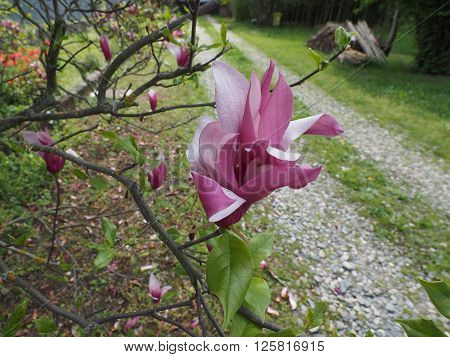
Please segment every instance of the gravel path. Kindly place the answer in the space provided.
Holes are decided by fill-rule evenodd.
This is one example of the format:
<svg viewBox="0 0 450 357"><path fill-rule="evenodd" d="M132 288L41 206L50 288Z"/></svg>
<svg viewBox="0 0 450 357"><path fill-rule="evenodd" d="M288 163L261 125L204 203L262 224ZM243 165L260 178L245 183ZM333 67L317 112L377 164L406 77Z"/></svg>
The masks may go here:
<svg viewBox="0 0 450 357"><path fill-rule="evenodd" d="M376 237L370 222L358 214L358 207L346 201L343 186L324 172L316 182L301 190L280 189L275 192L264 202L272 208L267 216L273 223L273 231L283 238L276 243L276 248L290 265L278 270L289 272L290 277L289 286L301 297L305 295L306 287L308 296L315 295L330 304L330 311L340 317L328 323L327 329L333 330L342 335L351 330L360 336L370 329L378 336L403 336L400 326L391 321L395 318L411 318L403 309L410 309L429 317L436 317L435 310L413 278L401 272L413 262L403 255L400 247ZM214 82L210 71L201 75L201 82L213 97ZM210 44L212 41L205 31L199 26L199 36L202 43ZM295 312L299 318L304 315L308 305L299 305ZM314 159L307 154L304 162L314 163ZM208 53L200 54L200 59L207 59ZM229 33L234 41L235 36Z"/></svg>
<svg viewBox="0 0 450 357"><path fill-rule="evenodd" d="M311 113L327 112L337 118L345 130L344 137L357 148L362 158L372 158L392 181L401 185L408 184L406 189L409 195L420 195L428 200L432 206L448 211L450 207L450 173L439 166L436 161L418 152L407 149L401 144L405 138L379 126L374 120L368 120L350 108L338 102L329 96L322 90L310 83L306 83L301 86L294 87L293 91L296 98L309 107ZM267 69L269 58L253 46L228 30L228 36L231 42L241 50L257 67ZM289 84L298 80L298 76L288 69L281 67ZM214 19L208 16L208 20L218 32L221 25Z"/></svg>

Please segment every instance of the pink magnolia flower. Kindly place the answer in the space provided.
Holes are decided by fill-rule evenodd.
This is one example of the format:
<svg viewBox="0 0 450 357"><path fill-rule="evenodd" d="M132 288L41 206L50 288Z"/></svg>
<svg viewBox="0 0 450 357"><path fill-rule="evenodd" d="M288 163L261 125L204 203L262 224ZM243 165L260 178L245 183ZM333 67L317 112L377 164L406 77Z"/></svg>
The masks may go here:
<svg viewBox="0 0 450 357"><path fill-rule="evenodd" d="M44 131L36 132L28 131L24 131L23 134L24 141L28 144L38 144L48 146L54 143L50 136L47 127ZM63 169L65 163L65 159L59 156L50 153L44 152L38 152L38 155L42 157L46 163L47 171L53 174L57 173Z"/></svg>
<svg viewBox="0 0 450 357"><path fill-rule="evenodd" d="M190 53L189 45L185 43L179 46L170 42L166 42L166 46L167 48L172 54L175 58L179 67L183 68L187 67L189 63Z"/></svg>
<svg viewBox="0 0 450 357"><path fill-rule="evenodd" d="M184 31L181 29L177 29L173 31L172 34L173 37L183 37L184 35ZM174 15L169 22L169 24L170 24L177 20L177 16Z"/></svg>
<svg viewBox="0 0 450 357"><path fill-rule="evenodd" d="M263 270L267 269L268 267L268 265L266 261L264 260L262 260L259 265L260 269Z"/></svg>
<svg viewBox="0 0 450 357"><path fill-rule="evenodd" d="M250 81L228 64L216 61L212 66L216 84L215 92L218 121L208 117L202 117L192 142L188 147L187 153L193 179L209 221L221 226L229 226L239 221L251 205L266 197L276 189L287 186L298 190L318 178L322 168L296 163L301 155L289 151L292 142L303 134L334 136L341 134L343 130L334 118L327 114L321 114L302 119L291 121L293 110L293 92L281 73L272 92L270 88L275 67L272 60L260 83L256 74L252 73Z"/></svg>
<svg viewBox="0 0 450 357"><path fill-rule="evenodd" d="M167 292L173 288L170 286L164 286L162 289L159 281L153 273L151 273L149 281L149 294L152 299L156 302L158 303Z"/></svg>
<svg viewBox="0 0 450 357"><path fill-rule="evenodd" d="M128 12L133 15L135 15L137 12L137 8L136 4L132 4L128 9Z"/></svg>
<svg viewBox="0 0 450 357"><path fill-rule="evenodd" d="M111 61L112 57L112 53L111 52L108 38L104 35L101 35L100 38L100 45L105 58L107 61Z"/></svg>
<svg viewBox="0 0 450 357"><path fill-rule="evenodd" d="M152 110L152 111L156 110L157 105L158 101L158 96L156 92L152 89L150 89L148 93L148 98L150 106Z"/></svg>
<svg viewBox="0 0 450 357"><path fill-rule="evenodd" d="M132 329L137 325L139 320L139 316L136 316L126 321L125 325L124 325L123 329L125 333Z"/></svg>
<svg viewBox="0 0 450 357"><path fill-rule="evenodd" d="M151 170L148 166L146 167L147 173L147 177L150 184L153 189L157 189L162 186L163 183L166 175L167 170L165 160L163 156L162 158L162 162Z"/></svg>

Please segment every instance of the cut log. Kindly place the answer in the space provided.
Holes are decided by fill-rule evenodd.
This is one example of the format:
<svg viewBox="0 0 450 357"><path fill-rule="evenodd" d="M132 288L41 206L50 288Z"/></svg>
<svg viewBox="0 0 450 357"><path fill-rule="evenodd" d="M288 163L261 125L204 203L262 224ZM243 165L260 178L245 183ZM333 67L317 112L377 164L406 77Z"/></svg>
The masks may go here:
<svg viewBox="0 0 450 357"><path fill-rule="evenodd" d="M383 50L365 21L359 21L355 26L351 21L347 21L343 24L333 22L329 22L316 34L308 40L307 45L312 48L327 53L337 50L334 33L339 26L345 27L347 31L352 31L356 33L356 38L352 45L352 51L345 51L340 57L341 61L349 62L355 64L359 64L367 60L374 60L380 63L384 63L386 60L386 56L383 51Z"/></svg>
<svg viewBox="0 0 450 357"><path fill-rule="evenodd" d="M380 63L386 63L386 56L381 48L379 43L368 26L366 21L360 21L355 25L350 21L346 21L346 24L349 30L356 33L356 39L359 44L363 50L366 55L372 60L372 59Z"/></svg>

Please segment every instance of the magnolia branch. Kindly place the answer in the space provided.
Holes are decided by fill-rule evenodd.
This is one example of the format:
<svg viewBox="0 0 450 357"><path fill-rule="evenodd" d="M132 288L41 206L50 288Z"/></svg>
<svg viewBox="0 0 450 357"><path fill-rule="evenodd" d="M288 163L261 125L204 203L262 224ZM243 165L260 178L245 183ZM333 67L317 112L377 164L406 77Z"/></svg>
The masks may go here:
<svg viewBox="0 0 450 357"><path fill-rule="evenodd" d="M122 319L126 319L139 316L149 316L173 325L179 328L191 336L196 336L191 330L184 327L178 322L160 315L158 313L183 307L191 307L194 298L176 303L167 305L163 305L150 309L110 315L106 317L97 319L92 321L89 319L69 311L54 304L40 292L29 284L27 281L18 276L11 270L9 268L4 261L0 257L0 271L7 282L9 282L21 288L36 302L40 304L40 307L45 307L56 315L61 316L75 323L82 328L88 333L97 326Z"/></svg>
<svg viewBox="0 0 450 357"><path fill-rule="evenodd" d="M302 84L309 79L315 75L323 70L324 68L320 66L316 69L299 80L298 81L291 84L290 83L290 87L293 87L298 86ZM348 47L345 46L332 56L327 62L328 64L331 63L339 57Z"/></svg>
<svg viewBox="0 0 450 357"><path fill-rule="evenodd" d="M57 155L82 167L93 171L107 175L115 179L124 185L128 189L141 213L149 224L158 235L160 239L172 252L189 275L191 282L195 289L197 282L203 282L203 276L196 266L191 263L189 259L183 252L179 245L174 241L157 219L142 196L139 185L130 179L120 175L115 171L107 167L88 162L78 157L52 147L35 144L31 145L33 151L42 151ZM263 321L257 316L245 308L241 308L240 312L245 316L258 325L276 331L283 329L275 324L268 323ZM225 336L222 330L212 314L202 294L201 293L198 297L205 311L208 318L215 328L220 336ZM138 315L122 314L115 316L133 317ZM219 229L211 234L218 234ZM104 320L100 320L100 324ZM206 239L207 236L201 239Z"/></svg>

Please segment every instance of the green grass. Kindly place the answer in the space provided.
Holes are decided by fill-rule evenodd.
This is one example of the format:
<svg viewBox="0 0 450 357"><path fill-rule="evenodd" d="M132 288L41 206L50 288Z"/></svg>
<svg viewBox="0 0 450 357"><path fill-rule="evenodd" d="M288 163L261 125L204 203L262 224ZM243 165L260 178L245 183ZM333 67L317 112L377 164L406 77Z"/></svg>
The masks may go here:
<svg viewBox="0 0 450 357"><path fill-rule="evenodd" d="M448 218L443 213L433 209L423 199L406 195L407 189L391 182L372 160L361 159L356 149L349 143L343 139L328 139L321 137L309 136L301 140L307 141L304 149L325 166L325 170L345 186L344 197L347 200L358 205L361 215L371 219L376 234L382 239L390 239L407 248L412 259L416 262L415 273L424 268L441 273L449 271L450 253L445 243L449 236L449 231L446 224ZM225 60L242 71L246 76L250 73L252 65L250 60L243 55L238 49L234 49L225 55ZM213 38L217 38L218 34L211 25L202 22L206 30ZM296 100L295 105L296 109L304 109L304 105ZM323 75L324 79L331 72L326 71Z"/></svg>
<svg viewBox="0 0 450 357"><path fill-rule="evenodd" d="M400 32L399 40L394 47L386 66L370 64L360 70L351 65L340 63L333 63L326 70L312 78L311 82L318 86L340 101L350 106L360 113L377 121L382 125L405 134L407 139L404 144L408 147L418 147L433 154L438 158L443 158L447 164L450 160L450 143L448 139L450 110L450 82L447 77L419 74L414 71L412 33L405 36ZM295 27L289 28L261 28L245 23L229 22L229 28L238 35L284 66L301 76L314 69L314 65L308 54L306 41L315 32L309 29Z"/></svg>

